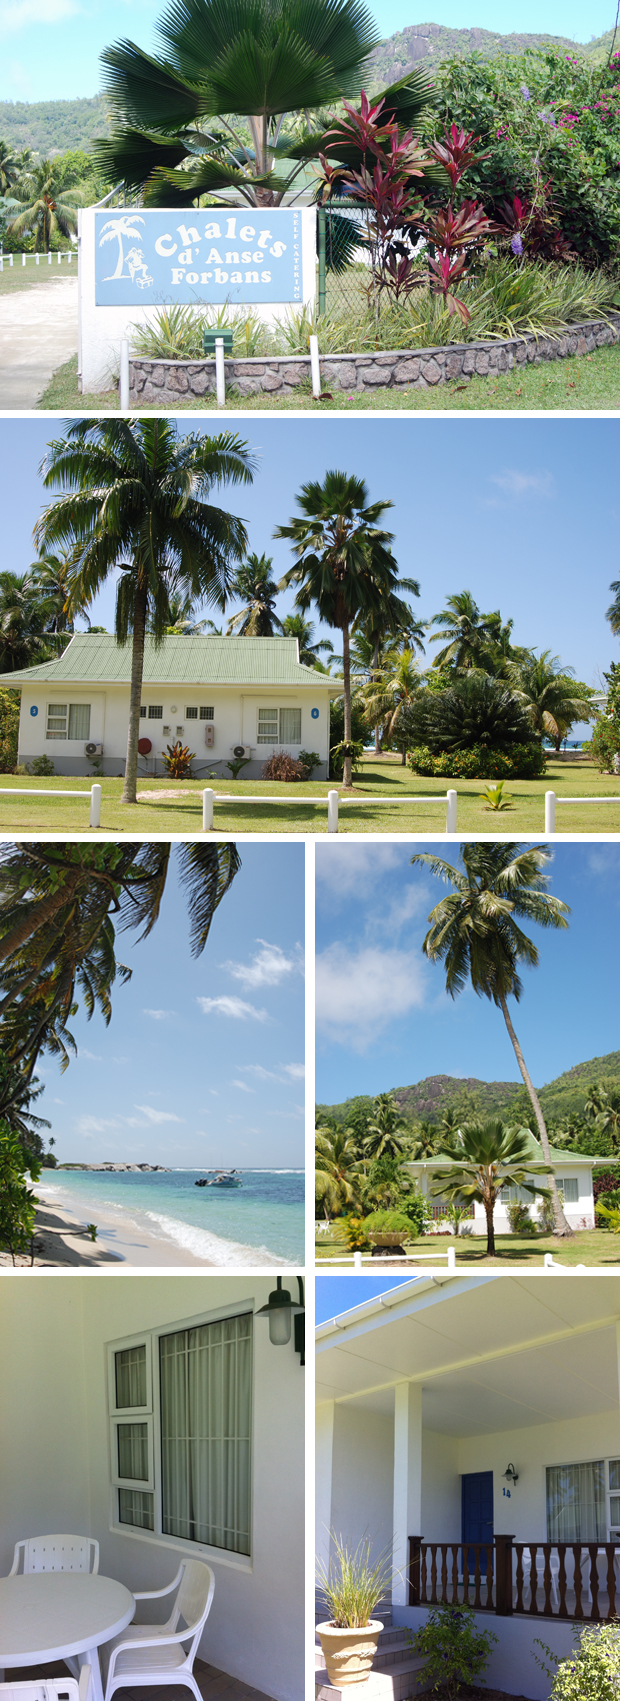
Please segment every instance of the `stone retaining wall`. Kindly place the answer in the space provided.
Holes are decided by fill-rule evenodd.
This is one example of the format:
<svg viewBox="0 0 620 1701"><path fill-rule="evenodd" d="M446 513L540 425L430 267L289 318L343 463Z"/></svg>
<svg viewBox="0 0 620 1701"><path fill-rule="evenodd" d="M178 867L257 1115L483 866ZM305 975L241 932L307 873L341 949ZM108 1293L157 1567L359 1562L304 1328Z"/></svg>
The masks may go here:
<svg viewBox="0 0 620 1701"><path fill-rule="evenodd" d="M620 342L620 314L613 314L607 319L575 324L554 337L529 334L523 337L489 342L453 344L435 348L321 357L321 377L324 390L352 393L388 388L429 389L446 382L505 372L519 366L591 353L600 346ZM175 406L181 398L200 398L215 391L215 360L157 360L131 355L129 364L130 406L139 407L141 403ZM226 387L245 395L263 391L291 395L302 386L309 392L311 381L309 356L278 356L226 360Z"/></svg>

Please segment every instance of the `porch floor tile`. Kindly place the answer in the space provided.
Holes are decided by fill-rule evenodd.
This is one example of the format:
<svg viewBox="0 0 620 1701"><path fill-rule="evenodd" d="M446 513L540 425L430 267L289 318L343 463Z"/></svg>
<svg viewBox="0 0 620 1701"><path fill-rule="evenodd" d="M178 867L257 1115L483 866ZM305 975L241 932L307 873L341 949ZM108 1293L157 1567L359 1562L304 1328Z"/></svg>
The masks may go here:
<svg viewBox="0 0 620 1701"><path fill-rule="evenodd" d="M273 1701L266 1694L197 1658L194 1665L194 1673L204 1701ZM56 1662L44 1666L12 1669L9 1675L5 1674L6 1680L15 1682L42 1679L46 1677L67 1677L67 1668L63 1662ZM149 1687L127 1687L116 1691L115 1701L153 1701L153 1689ZM189 1692L186 1686L171 1684L161 1688L162 1701L188 1701Z"/></svg>

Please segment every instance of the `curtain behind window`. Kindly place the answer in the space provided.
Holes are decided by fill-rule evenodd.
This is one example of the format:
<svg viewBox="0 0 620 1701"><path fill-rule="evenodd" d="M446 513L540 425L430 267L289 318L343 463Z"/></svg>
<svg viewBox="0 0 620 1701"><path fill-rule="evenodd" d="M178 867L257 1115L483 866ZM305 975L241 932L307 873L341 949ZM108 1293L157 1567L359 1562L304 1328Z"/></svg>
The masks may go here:
<svg viewBox="0 0 620 1701"><path fill-rule="evenodd" d="M252 1316L245 1315L177 1332L160 1340L160 1368L162 1451L162 1532L245 1554L250 1553L250 1449L252 1345Z"/></svg>
<svg viewBox="0 0 620 1701"><path fill-rule="evenodd" d="M280 713L280 743L286 745L297 745L301 743L301 708L281 708Z"/></svg>
<svg viewBox="0 0 620 1701"><path fill-rule="evenodd" d="M72 703L69 708L69 723L68 736L70 740L81 740L88 741L90 737L90 704Z"/></svg>
<svg viewBox="0 0 620 1701"><path fill-rule="evenodd" d="M547 1468L547 1540L552 1541L606 1541L604 1461L590 1463Z"/></svg>

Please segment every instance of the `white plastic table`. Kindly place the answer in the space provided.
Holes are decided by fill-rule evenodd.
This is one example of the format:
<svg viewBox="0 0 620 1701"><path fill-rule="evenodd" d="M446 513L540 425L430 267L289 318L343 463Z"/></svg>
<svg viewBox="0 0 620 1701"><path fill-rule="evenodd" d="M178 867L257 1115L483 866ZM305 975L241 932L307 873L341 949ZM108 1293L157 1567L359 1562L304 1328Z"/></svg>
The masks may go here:
<svg viewBox="0 0 620 1701"><path fill-rule="evenodd" d="M75 1656L81 1667L89 1663L92 1674L92 1701L103 1701L103 1695L98 1648L127 1627L135 1613L135 1598L124 1585L104 1576L65 1572L51 1572L0 1578L0 1669L41 1664Z"/></svg>

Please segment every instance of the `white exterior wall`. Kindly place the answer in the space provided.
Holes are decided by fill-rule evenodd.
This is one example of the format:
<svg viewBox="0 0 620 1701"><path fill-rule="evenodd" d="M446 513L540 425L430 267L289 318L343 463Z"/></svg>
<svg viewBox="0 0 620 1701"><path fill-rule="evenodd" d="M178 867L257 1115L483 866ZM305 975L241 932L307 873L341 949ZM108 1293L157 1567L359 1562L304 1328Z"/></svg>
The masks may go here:
<svg viewBox="0 0 620 1701"><path fill-rule="evenodd" d="M86 392L111 390L118 381L120 362L120 345L123 338L131 342L133 326L154 323L161 305L146 306L138 300L126 306L95 306L95 206L78 211L79 315L78 369L81 391ZM302 226L302 301L295 304L298 312L303 304L314 305L316 294L316 207L299 208ZM286 320L287 306L279 302L275 305L253 306L247 310L267 322ZM177 209L170 214L175 220L184 215ZM197 310L204 305L202 298L196 301Z"/></svg>
<svg viewBox="0 0 620 1701"><path fill-rule="evenodd" d="M238 687L144 685L141 704L163 705L162 721L140 720L140 735L151 739L153 750L147 758L139 758L140 775L164 774L160 752L179 738L195 752L194 775L206 778L213 767L222 780L231 779L226 766L236 744L248 744L252 751L251 761L241 770L244 778L260 778L263 765L276 752L287 751L296 758L300 748L318 752L322 762L314 777L326 779L329 754L329 697L317 674L317 691L300 693L282 690L246 691ZM44 753L50 757L58 774L92 774L93 762L84 755L84 742L46 738L47 708L50 703L91 703L90 740L104 745L102 772L108 775L124 774L130 687L110 685L93 689L86 685L60 686L34 683L22 688L18 761L25 764ZM257 745L258 707L301 707L301 746ZM186 719L186 706L213 706L214 722ZM214 745L206 745L206 728L213 725ZM312 718L312 708L319 708L318 718ZM163 733L163 726L170 726L170 733Z"/></svg>
<svg viewBox="0 0 620 1701"><path fill-rule="evenodd" d="M334 1415L333 1465L330 1529L355 1545L364 1536L370 1537L376 1556L392 1543L394 1475L393 1459L394 1445L394 1420L351 1404L343 1405L336 1404Z"/></svg>
<svg viewBox="0 0 620 1701"><path fill-rule="evenodd" d="M463 1473L493 1470L494 1479L494 1525L496 1534L511 1534L519 1541L528 1539L546 1541L546 1467L620 1456L620 1412L611 1412L604 1415L539 1425L461 1441L459 1445L459 1470ZM520 1481L515 1485L507 1484L502 1477L509 1462L514 1464ZM460 1508L457 1534L460 1534Z"/></svg>
<svg viewBox="0 0 620 1701"><path fill-rule="evenodd" d="M556 1179L577 1179L579 1190L578 1203L564 1204L564 1211L569 1224L575 1231L594 1228L593 1169L586 1165L578 1166L568 1160L554 1165ZM487 1235L486 1215L482 1204L474 1202L474 1214L469 1232L476 1235ZM511 1233L506 1205L498 1200L494 1214L495 1233ZM428 1197L431 1190L428 1170L420 1172L413 1164L410 1172L419 1180L421 1192ZM530 1217L537 1218L541 1203L540 1199L532 1198L528 1207ZM442 1199L434 1199L432 1203L441 1204ZM543 1176L540 1184L546 1184Z"/></svg>
<svg viewBox="0 0 620 1701"><path fill-rule="evenodd" d="M11 1370L3 1380L0 1447L0 1573L9 1572L15 1540L38 1532L77 1531L97 1537L101 1547L100 1570L136 1590L160 1588L175 1575L181 1551L206 1557L216 1577L214 1601L200 1651L204 1659L281 1701L300 1701L303 1691L304 1374L292 1345L279 1349L270 1346L268 1324L258 1319L254 1333L253 1536L251 1559L113 1528L107 1411L106 1344L142 1329L173 1323L240 1301L264 1305L271 1285L269 1278L54 1275L26 1280L1 1276L0 1361Z"/></svg>

